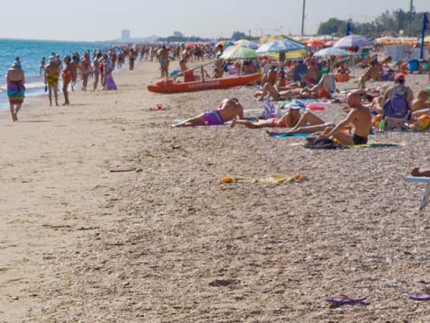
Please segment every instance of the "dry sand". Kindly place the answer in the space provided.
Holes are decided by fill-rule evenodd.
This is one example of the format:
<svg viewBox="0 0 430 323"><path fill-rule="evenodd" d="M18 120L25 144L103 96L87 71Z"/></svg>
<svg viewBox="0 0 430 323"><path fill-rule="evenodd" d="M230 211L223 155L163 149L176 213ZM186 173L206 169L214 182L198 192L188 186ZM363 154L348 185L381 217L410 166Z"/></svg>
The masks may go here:
<svg viewBox="0 0 430 323"><path fill-rule="evenodd" d="M173 120L186 118L216 106L223 97L238 97L248 110L263 106L252 99L253 87L175 95L156 95L147 92L146 86L158 73L157 64L143 62L134 73L122 71L116 74L118 92L72 92L70 107L47 107L46 97L28 100L17 124L12 124L6 112L1 113L1 129L0 246L3 258L0 270L0 322L338 322L343 321L430 322L430 303L411 302L406 293L430 287L429 250L430 208L418 217L417 212L423 189L422 185L402 182L413 165L430 168L428 133L387 133L374 136L372 141L403 142L399 147L314 151L303 148L301 138L270 138L261 130L221 127L174 129L170 127ZM297 174L307 175L310 180L299 184L276 186L253 183L220 184L219 179L230 174L262 178L277 174ZM323 298L341 294L369 297L367 305L330 309ZM325 119L338 121L345 115L340 105L331 105L318 114ZM427 83L427 76L414 76L407 79L416 92ZM147 111L158 103L167 108L163 111Z"/></svg>

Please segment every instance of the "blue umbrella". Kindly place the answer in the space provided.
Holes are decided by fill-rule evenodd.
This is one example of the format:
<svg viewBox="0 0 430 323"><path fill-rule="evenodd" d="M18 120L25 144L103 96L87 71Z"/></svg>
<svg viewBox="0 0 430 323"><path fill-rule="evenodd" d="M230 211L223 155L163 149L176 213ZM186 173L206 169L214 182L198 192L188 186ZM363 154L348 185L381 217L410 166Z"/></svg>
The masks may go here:
<svg viewBox="0 0 430 323"><path fill-rule="evenodd" d="M319 57L325 57L334 56L338 57L343 56L355 56L356 54L340 48L333 47L329 47L321 50L315 53L314 56Z"/></svg>
<svg viewBox="0 0 430 323"><path fill-rule="evenodd" d="M302 49L307 50L306 45L300 43L289 39L284 39L282 40L275 40L267 43L261 46L257 51L257 53L261 54L272 53L287 52L294 51Z"/></svg>
<svg viewBox="0 0 430 323"><path fill-rule="evenodd" d="M357 35L350 35L343 38L342 38L335 43L333 47L343 48L358 47L362 47L369 46L373 45L373 41L363 36Z"/></svg>

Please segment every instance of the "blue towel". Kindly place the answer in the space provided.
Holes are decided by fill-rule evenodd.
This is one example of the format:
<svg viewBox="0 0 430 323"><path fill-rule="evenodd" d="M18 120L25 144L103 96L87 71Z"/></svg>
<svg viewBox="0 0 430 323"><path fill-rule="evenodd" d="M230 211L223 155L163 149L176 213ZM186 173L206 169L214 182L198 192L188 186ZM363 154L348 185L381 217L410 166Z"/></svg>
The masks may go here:
<svg viewBox="0 0 430 323"><path fill-rule="evenodd" d="M279 133L277 134L271 134L270 137L276 137L280 138L289 137L307 137L311 134L307 133Z"/></svg>

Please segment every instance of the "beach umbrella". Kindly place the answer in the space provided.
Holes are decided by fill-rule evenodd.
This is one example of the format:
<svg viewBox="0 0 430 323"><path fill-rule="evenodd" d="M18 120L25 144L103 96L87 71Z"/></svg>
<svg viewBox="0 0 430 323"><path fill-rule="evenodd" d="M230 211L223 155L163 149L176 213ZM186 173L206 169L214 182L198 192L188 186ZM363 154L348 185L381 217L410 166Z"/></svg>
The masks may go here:
<svg viewBox="0 0 430 323"><path fill-rule="evenodd" d="M294 51L286 52L285 53L285 59L288 60L302 60L307 54L307 50L303 49L302 49ZM275 60L279 60L279 53L277 53L273 52L275 53L259 54L260 57L266 57Z"/></svg>
<svg viewBox="0 0 430 323"><path fill-rule="evenodd" d="M329 47L333 46L335 43L335 41L328 41L324 43L324 46Z"/></svg>
<svg viewBox="0 0 430 323"><path fill-rule="evenodd" d="M254 59L258 58L258 55L255 50L245 47L237 45L235 46L229 47L223 54L221 57L223 59Z"/></svg>
<svg viewBox="0 0 430 323"><path fill-rule="evenodd" d="M334 45L334 47L344 48L357 47L362 47L369 46L373 45L373 41L366 38L366 37L358 35L349 35L337 41Z"/></svg>
<svg viewBox="0 0 430 323"><path fill-rule="evenodd" d="M240 44L240 46L245 47L251 48L252 49L257 50L259 46L257 42L249 41L245 42L244 42Z"/></svg>
<svg viewBox="0 0 430 323"><path fill-rule="evenodd" d="M426 36L428 37L424 38L424 42L426 43L430 43L430 36Z"/></svg>
<svg viewBox="0 0 430 323"><path fill-rule="evenodd" d="M195 43L189 42L184 45L187 47L194 47L197 45Z"/></svg>
<svg viewBox="0 0 430 323"><path fill-rule="evenodd" d="M257 53L261 54L274 53L287 52L299 50L303 49L306 50L306 45L300 43L290 39L286 39L282 40L277 40L269 42L263 45L259 48L258 47Z"/></svg>
<svg viewBox="0 0 430 323"><path fill-rule="evenodd" d="M338 57L343 56L355 56L356 54L340 48L333 47L329 47L321 50L315 53L314 56L319 57L325 57L334 56Z"/></svg>
<svg viewBox="0 0 430 323"><path fill-rule="evenodd" d="M232 41L221 41L219 42L214 46L217 47L220 45L221 45L225 48L224 49L234 45L235 43Z"/></svg>

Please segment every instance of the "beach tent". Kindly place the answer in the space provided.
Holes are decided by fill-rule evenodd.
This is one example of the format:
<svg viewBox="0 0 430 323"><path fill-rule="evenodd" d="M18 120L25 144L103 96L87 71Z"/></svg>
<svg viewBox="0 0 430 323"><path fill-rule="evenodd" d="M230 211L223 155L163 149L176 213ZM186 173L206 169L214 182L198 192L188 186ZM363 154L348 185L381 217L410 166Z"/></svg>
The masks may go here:
<svg viewBox="0 0 430 323"><path fill-rule="evenodd" d="M357 55L357 54L350 52L341 48L331 47L320 50L313 55L317 57L325 57L334 56L338 57L347 56L353 56Z"/></svg>
<svg viewBox="0 0 430 323"><path fill-rule="evenodd" d="M334 47L344 48L359 47L373 46L373 41L363 36L357 35L349 35L338 40L334 45Z"/></svg>
<svg viewBox="0 0 430 323"><path fill-rule="evenodd" d="M226 49L221 57L223 59L254 59L258 58L258 55L256 51L250 48L245 47L237 45L236 46L228 47L230 48Z"/></svg>

